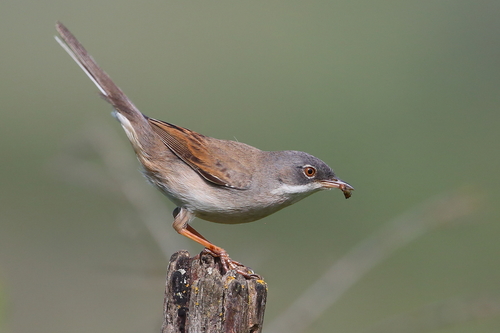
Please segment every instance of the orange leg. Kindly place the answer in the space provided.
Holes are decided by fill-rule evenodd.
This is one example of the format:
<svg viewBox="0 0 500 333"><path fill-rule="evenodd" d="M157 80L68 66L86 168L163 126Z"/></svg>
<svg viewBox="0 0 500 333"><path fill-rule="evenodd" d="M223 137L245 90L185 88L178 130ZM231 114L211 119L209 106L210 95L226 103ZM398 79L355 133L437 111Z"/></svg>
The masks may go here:
<svg viewBox="0 0 500 333"><path fill-rule="evenodd" d="M255 274L245 266L238 262L231 259L224 249L215 245L209 241L198 232L194 228L188 224L195 217L192 213L183 208L181 208L175 217L173 227L178 233L193 240L206 248L205 251L216 257L220 258L225 271L234 270L240 274L247 278L256 277L257 275Z"/></svg>

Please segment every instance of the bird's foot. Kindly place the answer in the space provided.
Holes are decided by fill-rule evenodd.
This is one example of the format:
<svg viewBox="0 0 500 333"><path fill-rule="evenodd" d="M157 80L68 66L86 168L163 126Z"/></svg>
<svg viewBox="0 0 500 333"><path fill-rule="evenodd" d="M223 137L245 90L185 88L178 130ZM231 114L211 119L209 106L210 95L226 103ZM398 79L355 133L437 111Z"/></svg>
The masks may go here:
<svg viewBox="0 0 500 333"><path fill-rule="evenodd" d="M237 261L231 259L228 254L225 250L221 249L223 251L216 251L206 248L201 253L206 253L216 257L220 258L225 273L231 270L235 271L247 279L262 279L261 275L255 274L253 270Z"/></svg>

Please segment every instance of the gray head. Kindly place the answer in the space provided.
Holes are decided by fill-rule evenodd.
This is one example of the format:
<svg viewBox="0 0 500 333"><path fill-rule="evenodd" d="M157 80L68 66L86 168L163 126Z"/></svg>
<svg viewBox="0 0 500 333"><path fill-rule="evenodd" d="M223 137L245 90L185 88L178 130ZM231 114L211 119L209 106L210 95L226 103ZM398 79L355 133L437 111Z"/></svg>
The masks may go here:
<svg viewBox="0 0 500 333"><path fill-rule="evenodd" d="M270 158L273 159L277 168L277 179L280 185L275 191L282 194L306 196L319 190L325 189L338 188L342 190L346 199L351 196L351 191L355 189L352 186L336 177L334 171L323 161L307 153L298 151L278 151L274 152L270 152Z"/></svg>

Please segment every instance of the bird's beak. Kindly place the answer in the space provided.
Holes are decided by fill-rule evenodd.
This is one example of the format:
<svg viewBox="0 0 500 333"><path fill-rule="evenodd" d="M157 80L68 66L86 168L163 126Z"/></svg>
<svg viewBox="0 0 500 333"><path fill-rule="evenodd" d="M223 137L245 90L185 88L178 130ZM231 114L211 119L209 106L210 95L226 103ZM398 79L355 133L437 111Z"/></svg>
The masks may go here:
<svg viewBox="0 0 500 333"><path fill-rule="evenodd" d="M352 186L342 180L333 178L334 179L320 181L320 182L324 189L336 188L340 189L343 193L346 199L348 199L351 195L351 191L355 190Z"/></svg>

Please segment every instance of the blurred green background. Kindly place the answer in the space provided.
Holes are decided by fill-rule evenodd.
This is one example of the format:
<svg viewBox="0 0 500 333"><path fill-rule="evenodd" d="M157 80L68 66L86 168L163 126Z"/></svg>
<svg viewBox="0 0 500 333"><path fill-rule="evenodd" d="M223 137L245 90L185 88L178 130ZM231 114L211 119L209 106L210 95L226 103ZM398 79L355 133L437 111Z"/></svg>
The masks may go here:
<svg viewBox="0 0 500 333"><path fill-rule="evenodd" d="M53 39L55 22L61 19L145 114L221 139L235 139L266 150L296 149L309 152L330 164L341 178L357 188L350 200L344 200L341 191L321 192L266 219L251 224L224 226L197 220L194 225L202 234L229 252L232 257L254 268L270 286L264 331L320 275L358 243L392 219L440 193L468 193L480 199L475 211L443 227L427 232L369 271L307 328L307 332L370 332L386 319L452 300L465 303L466 313L443 312L450 325L426 325L418 332L500 332L500 194L499 185L500 155L500 1L366 1L5 1L0 2L0 99L2 103L0 185L0 332L158 332L160 328L166 259L143 221L167 230L163 250L170 254L182 248L197 253L202 247L176 234L170 226L172 205L142 179L133 153L117 122L110 117L111 108L99 98L95 87ZM468 309L467 298L486 300ZM412 323L403 321L405 327L396 332L411 332Z"/></svg>

